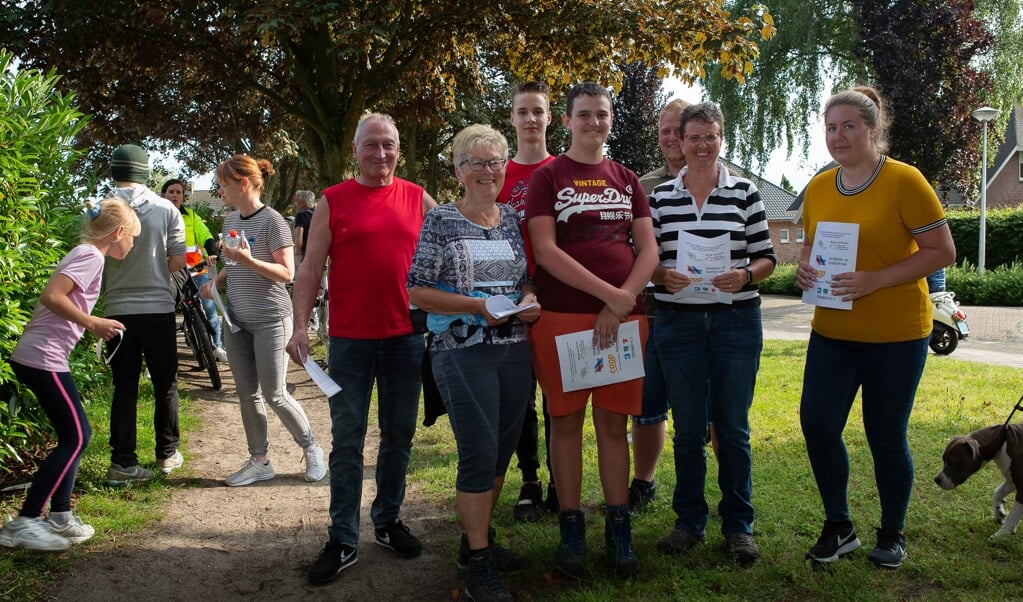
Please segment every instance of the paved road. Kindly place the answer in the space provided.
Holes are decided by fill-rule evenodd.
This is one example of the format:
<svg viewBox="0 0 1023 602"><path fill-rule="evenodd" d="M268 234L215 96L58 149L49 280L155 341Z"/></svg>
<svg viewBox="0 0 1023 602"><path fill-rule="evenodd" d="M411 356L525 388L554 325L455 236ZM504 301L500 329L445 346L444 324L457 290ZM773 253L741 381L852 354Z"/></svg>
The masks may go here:
<svg viewBox="0 0 1023 602"><path fill-rule="evenodd" d="M971 331L968 338L961 342L951 357L964 360L1023 368L1023 307L960 306L966 314ZM800 302L798 298L769 295L764 295L762 307L765 339L808 340L813 307Z"/></svg>

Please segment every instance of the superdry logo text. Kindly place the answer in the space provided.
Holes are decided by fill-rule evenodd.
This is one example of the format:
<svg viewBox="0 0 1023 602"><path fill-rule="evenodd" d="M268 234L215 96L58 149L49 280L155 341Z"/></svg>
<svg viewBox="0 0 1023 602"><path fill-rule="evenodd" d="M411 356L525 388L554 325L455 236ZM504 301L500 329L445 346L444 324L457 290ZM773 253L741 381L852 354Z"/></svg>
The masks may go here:
<svg viewBox="0 0 1023 602"><path fill-rule="evenodd" d="M571 216L584 211L596 210L601 212L602 219L621 219L624 211L631 215L633 192L631 186L627 186L625 192L613 188L605 187L601 192L587 192L579 191L573 187L567 187L558 191L557 198L554 208L558 214L557 221L566 222ZM601 180L577 180L575 185L599 186L605 183Z"/></svg>

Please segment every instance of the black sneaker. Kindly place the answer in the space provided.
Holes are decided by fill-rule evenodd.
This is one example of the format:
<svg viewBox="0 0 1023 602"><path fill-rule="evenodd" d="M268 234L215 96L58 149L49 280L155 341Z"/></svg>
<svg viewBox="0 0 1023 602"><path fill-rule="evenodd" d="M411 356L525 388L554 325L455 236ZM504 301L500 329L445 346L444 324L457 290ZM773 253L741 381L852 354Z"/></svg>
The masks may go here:
<svg viewBox="0 0 1023 602"><path fill-rule="evenodd" d="M504 585L497 573L490 550L484 550L474 554L469 558L465 592L467 598L476 602L513 602L514 598Z"/></svg>
<svg viewBox="0 0 1023 602"><path fill-rule="evenodd" d="M556 487L553 481L548 484L546 499L543 501L545 506L550 513L557 515L560 513L560 507Z"/></svg>
<svg viewBox="0 0 1023 602"><path fill-rule="evenodd" d="M867 558L879 567L893 569L898 568L903 563L907 556L905 535L896 530L878 528L877 533L877 543Z"/></svg>
<svg viewBox="0 0 1023 602"><path fill-rule="evenodd" d="M357 548L343 544L331 539L327 543L317 559L313 564L308 573L308 581L310 585L318 586L329 583L338 578L341 572L357 563Z"/></svg>
<svg viewBox="0 0 1023 602"><path fill-rule="evenodd" d="M422 544L398 518L390 525L375 529L375 540L378 545L390 549L398 556L404 558L414 558L420 555L422 550Z"/></svg>
<svg viewBox="0 0 1023 602"><path fill-rule="evenodd" d="M496 531L491 527L488 531L488 546L496 570L500 573L514 573L527 567L529 563L528 559L505 548L495 541ZM457 563L458 568L464 570L469 568L470 551L466 535L463 531L461 536Z"/></svg>
<svg viewBox="0 0 1023 602"><path fill-rule="evenodd" d="M523 483L515 506L513 510L513 516L517 521L524 522L535 522L540 520L540 509L543 502L542 497L542 486L540 481L532 481Z"/></svg>
<svg viewBox="0 0 1023 602"><path fill-rule="evenodd" d="M657 542L657 548L660 553L664 555L677 555L684 554L694 546L703 543L705 539L703 535L697 535L685 529L680 528L676 528L671 532Z"/></svg>
<svg viewBox="0 0 1023 602"><path fill-rule="evenodd" d="M821 534L816 543L806 554L806 559L822 563L829 563L835 561L839 558L850 554L861 546L852 522L847 520L838 522L825 520Z"/></svg>
<svg viewBox="0 0 1023 602"><path fill-rule="evenodd" d="M648 482L633 478L628 493L628 504L630 514L636 514L643 511L656 497L656 485L653 481Z"/></svg>
<svg viewBox="0 0 1023 602"><path fill-rule="evenodd" d="M729 552L732 556L740 565L747 566L753 564L759 558L759 551L751 535L743 532L734 532L726 535L725 540L726 546Z"/></svg>

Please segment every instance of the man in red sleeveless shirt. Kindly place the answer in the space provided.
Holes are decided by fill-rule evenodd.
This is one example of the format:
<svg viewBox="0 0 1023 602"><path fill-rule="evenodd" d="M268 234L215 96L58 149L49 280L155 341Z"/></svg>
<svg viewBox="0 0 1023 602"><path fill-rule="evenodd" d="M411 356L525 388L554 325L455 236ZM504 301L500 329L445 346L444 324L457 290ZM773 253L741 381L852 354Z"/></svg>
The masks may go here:
<svg viewBox="0 0 1023 602"><path fill-rule="evenodd" d="M363 478L363 450L372 390L377 382L380 446L376 463L377 494L371 509L376 543L407 559L420 555L421 545L399 518L409 458L418 415L424 342L422 335L413 333L405 284L424 216L437 203L422 187L394 176L400 150L398 131L391 117L376 112L361 118L352 144L360 175L326 189L314 211L305 255L294 284L294 333L287 349L294 362L305 363L309 346L307 325L326 261L331 260L328 274L329 306L329 374L343 389L330 398L333 444L329 457L331 495L329 540L307 575L311 585L327 584L356 563Z"/></svg>

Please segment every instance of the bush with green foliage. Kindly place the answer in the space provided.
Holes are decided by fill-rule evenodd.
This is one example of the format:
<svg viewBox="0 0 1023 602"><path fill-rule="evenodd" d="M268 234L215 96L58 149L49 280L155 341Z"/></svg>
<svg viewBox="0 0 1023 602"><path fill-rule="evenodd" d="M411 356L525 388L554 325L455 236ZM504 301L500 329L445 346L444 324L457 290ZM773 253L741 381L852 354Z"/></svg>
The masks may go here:
<svg viewBox="0 0 1023 602"><path fill-rule="evenodd" d="M1023 207L993 209L987 212L986 220L985 269L992 269L1023 261ZM978 262L979 240L979 212L975 210L950 209L947 213L948 223L956 245L958 266L969 264L976 266Z"/></svg>
<svg viewBox="0 0 1023 602"><path fill-rule="evenodd" d="M56 87L58 76L31 70L19 72L7 50L0 49L0 358L9 357L34 307L36 300L50 277L55 266L78 238L84 198L84 186L76 186L73 167L80 154L73 146L74 139L84 126L87 118L75 107L73 95L60 93ZM4 360L0 364L0 403L8 408L0 414L0 469L17 456L16 448L33 440L33 433L44 432L48 423L35 405L27 406L21 414L15 404L9 402L16 388L9 364Z"/></svg>
<svg viewBox="0 0 1023 602"><path fill-rule="evenodd" d="M796 263L785 263L783 264L778 264L771 276L758 284L759 289L761 293L770 294L792 296L799 296L803 293L796 283Z"/></svg>
<svg viewBox="0 0 1023 602"><path fill-rule="evenodd" d="M957 300L964 305L1003 306L1023 306L1023 262L1017 261L987 271L983 277L979 276L976 267L968 262L958 266L952 266L946 270L946 283L947 289L955 292Z"/></svg>

